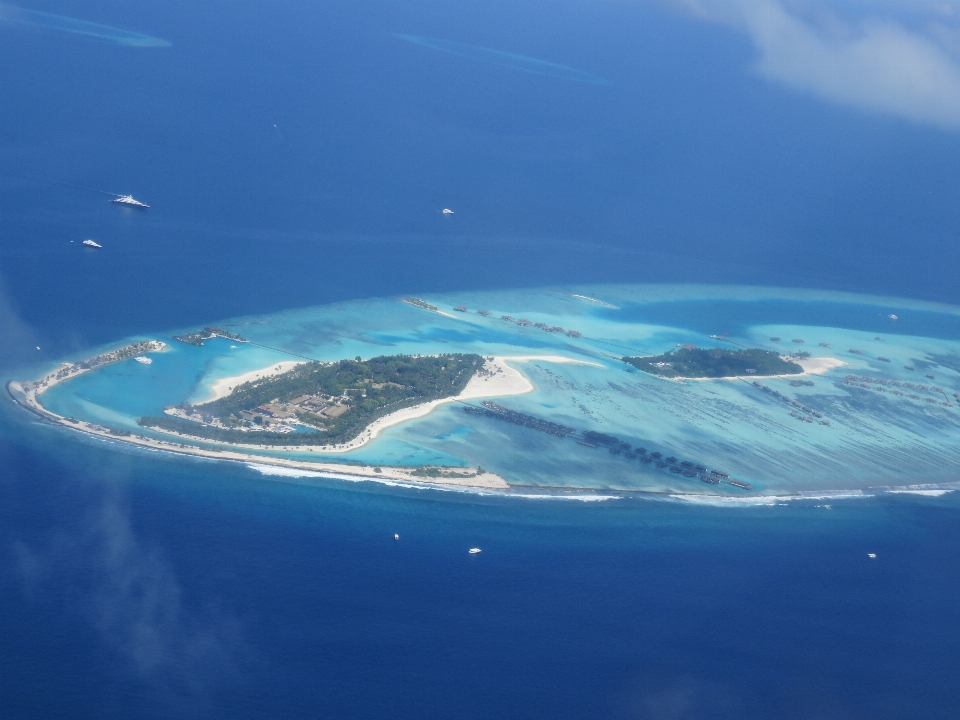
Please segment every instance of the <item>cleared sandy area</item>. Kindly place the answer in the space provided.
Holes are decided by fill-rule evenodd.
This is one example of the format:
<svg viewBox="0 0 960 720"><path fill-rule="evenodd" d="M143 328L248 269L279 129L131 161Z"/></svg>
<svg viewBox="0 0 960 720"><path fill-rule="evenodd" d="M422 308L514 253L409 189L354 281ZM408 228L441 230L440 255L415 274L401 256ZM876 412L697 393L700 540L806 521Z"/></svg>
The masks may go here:
<svg viewBox="0 0 960 720"><path fill-rule="evenodd" d="M826 357L820 358L813 357L795 361L803 367L805 375L818 374L823 374L835 368L846 365L845 361L830 357Z"/></svg>
<svg viewBox="0 0 960 720"><path fill-rule="evenodd" d="M216 380L209 388L210 394L201 404L212 402L228 395L237 387L243 383L274 376L284 373L299 365L304 364L305 361L282 361L264 368L255 370L239 375Z"/></svg>

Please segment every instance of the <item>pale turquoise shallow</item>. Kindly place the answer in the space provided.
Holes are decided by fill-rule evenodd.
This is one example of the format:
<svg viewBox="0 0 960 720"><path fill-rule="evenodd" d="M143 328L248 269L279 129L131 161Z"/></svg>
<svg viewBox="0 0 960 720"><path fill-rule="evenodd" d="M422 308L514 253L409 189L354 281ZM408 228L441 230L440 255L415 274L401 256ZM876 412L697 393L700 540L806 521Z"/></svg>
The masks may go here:
<svg viewBox="0 0 960 720"><path fill-rule="evenodd" d="M405 353L475 352L485 355L560 355L600 363L601 367L535 361L518 365L536 386L533 393L503 399L504 406L584 430L589 429L617 436L630 443L728 471L756 487L752 493L675 476L607 452L496 420L469 415L457 404L442 406L426 417L390 428L372 443L346 456L299 455L304 459L395 465L480 465L521 486L731 495L853 490L879 486L948 485L960 480L960 322L958 308L893 299L806 291L720 286L618 286L419 295L452 318L388 299L356 301L225 321L220 324L258 344L242 344L216 339L199 348L170 341L175 331L159 337L172 345L149 366L130 361L100 369L53 388L42 399L52 411L118 428L137 429L136 417L159 414L164 406L203 398L213 382L298 356L323 360ZM791 352L799 348L843 361L846 365L811 379L814 385L797 388L780 378L762 382L830 419L830 426L802 422L790 416L790 408L744 381L672 382L638 373L618 360L623 355L658 354L688 341L701 347L761 347ZM923 392L916 401L842 382L849 375L941 387L944 393ZM500 320L501 314L580 331L581 339ZM710 339L727 332L725 343Z"/></svg>

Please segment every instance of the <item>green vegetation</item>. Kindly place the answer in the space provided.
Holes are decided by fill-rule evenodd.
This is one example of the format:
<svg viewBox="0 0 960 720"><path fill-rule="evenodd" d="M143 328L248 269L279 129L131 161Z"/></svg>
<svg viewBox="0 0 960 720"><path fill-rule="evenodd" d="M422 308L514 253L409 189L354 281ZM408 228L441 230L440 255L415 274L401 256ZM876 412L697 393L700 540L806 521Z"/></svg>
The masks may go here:
<svg viewBox="0 0 960 720"><path fill-rule="evenodd" d="M712 378L735 377L751 374L762 375L785 375L802 373L803 369L799 364L785 359L775 352L761 349L731 350L717 348L707 349L685 348L669 352L662 355L649 357L623 357L622 361L648 373L669 378Z"/></svg>
<svg viewBox="0 0 960 720"><path fill-rule="evenodd" d="M203 347L205 341L215 337L219 337L238 342L248 342L248 340L237 334L232 334L219 327L213 327L207 326L202 331L182 336L176 336L172 339L185 343Z"/></svg>
<svg viewBox="0 0 960 720"><path fill-rule="evenodd" d="M401 302L426 310L433 312L440 312L439 308L418 298L404 298Z"/></svg>
<svg viewBox="0 0 960 720"><path fill-rule="evenodd" d="M343 443L355 438L373 421L399 409L459 394L485 361L478 355L451 354L434 357L384 356L365 360L344 360L332 363L310 362L283 374L239 385L229 396L198 406L182 405L177 412L190 418L171 416L139 418L139 425L225 442L271 445L323 445ZM292 433L294 425L308 426L311 431Z"/></svg>
<svg viewBox="0 0 960 720"><path fill-rule="evenodd" d="M413 476L439 479L443 478L460 479L477 477L485 472L481 466L474 471L468 468L454 468L443 466L420 466L411 473Z"/></svg>

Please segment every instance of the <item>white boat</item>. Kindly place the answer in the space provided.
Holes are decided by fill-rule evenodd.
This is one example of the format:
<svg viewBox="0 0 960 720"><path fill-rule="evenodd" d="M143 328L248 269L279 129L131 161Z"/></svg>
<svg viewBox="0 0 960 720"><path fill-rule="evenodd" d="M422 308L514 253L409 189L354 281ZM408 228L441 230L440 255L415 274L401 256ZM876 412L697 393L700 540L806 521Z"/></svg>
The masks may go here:
<svg viewBox="0 0 960 720"><path fill-rule="evenodd" d="M139 363L147 365L152 364L152 359L144 356L138 356L133 359Z"/></svg>
<svg viewBox="0 0 960 720"><path fill-rule="evenodd" d="M442 214L446 215L450 215L454 214L454 210L447 208L442 209Z"/></svg>
<svg viewBox="0 0 960 720"><path fill-rule="evenodd" d="M148 209L150 206L134 199L131 195L126 195L120 196L110 201L110 202L130 207L133 207L141 209Z"/></svg>
<svg viewBox="0 0 960 720"><path fill-rule="evenodd" d="M469 554L477 554L481 552L481 548L470 548L469 550Z"/></svg>
<svg viewBox="0 0 960 720"><path fill-rule="evenodd" d="M868 557L872 559L874 559L877 557L875 553L868 553Z"/></svg>
<svg viewBox="0 0 960 720"><path fill-rule="evenodd" d="M398 541L400 538L399 534L395 534L394 537L395 541Z"/></svg>
<svg viewBox="0 0 960 720"><path fill-rule="evenodd" d="M97 248L98 249L103 247L91 239L86 239L81 243L85 246L93 248Z"/></svg>

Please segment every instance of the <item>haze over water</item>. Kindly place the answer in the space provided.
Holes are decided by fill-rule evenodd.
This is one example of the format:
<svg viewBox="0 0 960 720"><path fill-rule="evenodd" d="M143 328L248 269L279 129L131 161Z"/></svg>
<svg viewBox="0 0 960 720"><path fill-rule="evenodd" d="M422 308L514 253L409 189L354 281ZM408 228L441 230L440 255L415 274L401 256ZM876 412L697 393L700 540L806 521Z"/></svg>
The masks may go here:
<svg viewBox="0 0 960 720"><path fill-rule="evenodd" d="M554 3L85 3L21 4L17 20L0 11L0 370L15 378L98 345L236 317L361 298L615 282L723 283L839 290L958 304L959 70L950 42L957 23L941 6L789 6L770 1L752 4ZM642 718L803 717L954 717L960 701L952 676L960 637L956 493L730 509L628 499L590 503L514 499L262 475L258 470L127 449L46 427L5 402L0 417L0 704L16 717L638 717ZM132 194L152 206L146 214L117 208L100 191ZM944 321L917 333L956 343L957 328ZM926 90L903 86L897 67L930 79ZM98 253L78 246L87 237L104 246Z"/></svg>

